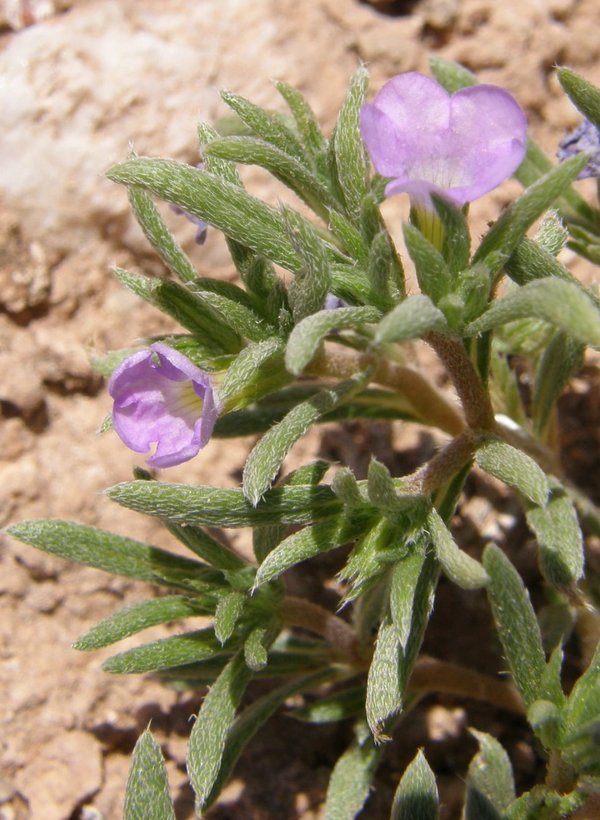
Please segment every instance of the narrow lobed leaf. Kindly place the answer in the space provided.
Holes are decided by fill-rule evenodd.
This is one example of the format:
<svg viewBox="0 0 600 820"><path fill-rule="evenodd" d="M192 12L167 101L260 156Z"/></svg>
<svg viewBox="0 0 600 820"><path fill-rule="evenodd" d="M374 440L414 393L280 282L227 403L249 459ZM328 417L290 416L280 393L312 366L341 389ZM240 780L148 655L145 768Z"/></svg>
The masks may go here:
<svg viewBox="0 0 600 820"><path fill-rule="evenodd" d="M545 277L531 282L511 291L504 297L498 300L484 313L464 329L465 335L469 336L478 334L519 319L534 317L545 321L562 330L575 339L585 344L600 346L600 312L594 303L581 288L570 282L552 277Z"/></svg>
<svg viewBox="0 0 600 820"><path fill-rule="evenodd" d="M327 294L330 290L331 278L326 246L311 223L296 211L283 205L282 213L290 241L300 260L300 265L288 290L288 297L294 321L297 322L323 308Z"/></svg>
<svg viewBox="0 0 600 820"><path fill-rule="evenodd" d="M195 486L135 481L118 484L108 490L107 495L121 505L144 513L184 524L216 526L232 528L280 523L285 524L307 524L337 515L342 510L342 504L329 487L324 486L284 487L270 490L256 507L250 504L239 489L220 489L209 486Z"/></svg>
<svg viewBox="0 0 600 820"><path fill-rule="evenodd" d="M467 776L467 788L464 815L464 820L502 820L504 812L515 799L515 788L512 767L507 753L496 739L488 734L471 729L471 732L479 742L479 751L470 763Z"/></svg>
<svg viewBox="0 0 600 820"><path fill-rule="evenodd" d="M326 521L316 523L290 535L268 554L258 570L255 583L257 587L280 576L283 572L298 563L325 552L330 551L359 537L372 526L372 515L368 508L357 511L348 517L343 513Z"/></svg>
<svg viewBox="0 0 600 820"><path fill-rule="evenodd" d="M141 602L125 608L103 620L87 632L72 645L74 649L87 651L100 648L114 643L150 627L175 620L208 614L214 611L215 600L204 596L196 598L188 598L181 596L164 596L159 598Z"/></svg>
<svg viewBox="0 0 600 820"><path fill-rule="evenodd" d="M489 437L477 449L475 457L476 462L481 469L521 492L525 497L538 506L543 507L547 502L550 490L545 474L533 459L500 439Z"/></svg>
<svg viewBox="0 0 600 820"><path fill-rule="evenodd" d="M363 307L350 307L331 310L325 309L308 316L298 323L290 335L287 345L285 357L285 364L289 372L295 375L300 375L316 354L322 341L330 332L359 328L364 324L376 322L382 315L378 309L368 306Z"/></svg>
<svg viewBox="0 0 600 820"><path fill-rule="evenodd" d="M164 760L159 746L148 728L137 741L134 749L132 763L126 789L125 800L123 815L124 820L175 820L175 814L173 804L170 797L168 779Z"/></svg>
<svg viewBox="0 0 600 820"><path fill-rule="evenodd" d="M568 68L562 67L557 69L558 78L561 85L571 100L574 104L584 116L598 127L600 127L600 90L587 81L583 76Z"/></svg>
<svg viewBox="0 0 600 820"><path fill-rule="evenodd" d="M334 148L337 177L345 200L348 217L355 223L359 221L362 202L367 192L367 159L359 128L359 112L365 100L368 83L368 73L365 67L359 67L353 78L338 119L332 140Z"/></svg>
<svg viewBox="0 0 600 820"><path fill-rule="evenodd" d="M135 158L112 167L106 175L113 181L127 185L140 186L155 195L178 206L221 230L225 235L258 253L292 271L298 270L299 260L289 241L281 217L277 211L246 193L242 188L215 175L168 159Z"/></svg>
<svg viewBox="0 0 600 820"><path fill-rule="evenodd" d="M118 654L108 659L102 666L104 671L119 674L136 674L166 669L192 663L210 658L216 655L221 651L221 647L215 638L213 628L207 628L198 631L186 633L159 640Z"/></svg>
<svg viewBox="0 0 600 820"><path fill-rule="evenodd" d="M484 587L489 580L487 574L481 564L459 548L442 519L433 507L428 515L427 524L433 543L436 555L444 573L449 579L463 589L472 590Z"/></svg>
<svg viewBox="0 0 600 820"><path fill-rule="evenodd" d="M369 795L373 778L381 753L370 738L364 739L357 737L335 764L329 783L326 797L325 820L347 820L358 816Z"/></svg>
<svg viewBox="0 0 600 820"><path fill-rule="evenodd" d="M568 497L564 489L556 479L551 479L552 490L549 503L544 509L537 507L531 508L526 515L528 524L535 534L540 548L539 557L540 567L547 581L557 589L563 591L572 591L576 583L583 575L584 562L583 539L574 505Z"/></svg>
<svg viewBox="0 0 600 820"><path fill-rule="evenodd" d="M501 643L515 683L526 705L529 705L542 696L541 692L546 663L542 645L540 629L526 589L518 573L501 551L495 545L488 545L483 555L483 565L490 579L486 589Z"/></svg>
<svg viewBox="0 0 600 820"><path fill-rule="evenodd" d="M48 553L108 572L170 587L193 588L193 581L203 582L207 585L218 585L224 582L222 574L208 569L197 562L136 541L88 526L59 521L42 521L21 522L8 528L8 533L14 537Z"/></svg>
<svg viewBox="0 0 600 820"><path fill-rule="evenodd" d="M199 814L204 810L220 770L228 735L236 716L236 712L252 674L244 662L242 654L237 654L225 667L207 694L192 729L189 742L187 766L190 780L196 796L196 807Z"/></svg>
<svg viewBox="0 0 600 820"><path fill-rule="evenodd" d="M269 488L290 448L320 417L329 412L364 386L367 378L366 374L360 373L355 377L331 388L322 390L314 396L297 406L286 415L284 419L269 430L253 449L246 462L243 474L243 488L245 496L255 506Z"/></svg>
<svg viewBox="0 0 600 820"><path fill-rule="evenodd" d="M383 318L376 329L375 344L406 341L422 337L427 333L432 331L443 332L449 328L443 313L424 295L413 295L406 299Z"/></svg>
<svg viewBox="0 0 600 820"><path fill-rule="evenodd" d="M324 219L328 219L328 209L339 207L335 199L326 186L307 168L305 164L274 146L262 140L251 137L228 137L215 140L206 147L205 153L236 162L255 165L263 167L292 190L311 208Z"/></svg>
<svg viewBox="0 0 600 820"><path fill-rule="evenodd" d="M405 682L400 666L402 651L395 626L387 617L380 626L367 680L366 709L367 721L376 742L380 742L388 739L385 734L385 729L387 721L402 710Z"/></svg>
<svg viewBox="0 0 600 820"><path fill-rule="evenodd" d="M439 797L435 777L422 751L419 749L416 756L407 768L402 777L395 793L390 820L437 820L439 813Z"/></svg>
<svg viewBox="0 0 600 820"><path fill-rule="evenodd" d="M301 159L305 156L300 142L281 114L265 110L239 95L226 91L222 91L221 96L224 101L257 136L288 154Z"/></svg>
<svg viewBox="0 0 600 820"><path fill-rule="evenodd" d="M509 206L484 237L474 257L474 261L485 261L493 273L499 273L504 265L515 249L527 230L540 215L555 203L556 199L567 190L570 183L574 181L587 162L587 155L572 157L549 171L532 185L516 200Z"/></svg>

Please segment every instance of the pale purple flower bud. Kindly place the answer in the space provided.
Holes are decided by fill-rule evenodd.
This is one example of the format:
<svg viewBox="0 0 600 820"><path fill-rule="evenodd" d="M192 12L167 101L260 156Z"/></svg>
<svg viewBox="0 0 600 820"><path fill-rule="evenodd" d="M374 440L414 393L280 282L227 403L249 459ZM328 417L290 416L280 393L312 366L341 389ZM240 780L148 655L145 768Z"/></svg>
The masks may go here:
<svg viewBox="0 0 600 820"><path fill-rule="evenodd" d="M208 229L208 223L177 205L171 204L171 209L175 214L184 216L189 221L197 227L194 242L199 245L203 245L206 241ZM204 168L204 162L200 162L196 164L196 168L200 169Z"/></svg>
<svg viewBox="0 0 600 820"><path fill-rule="evenodd" d="M171 204L171 209L175 214L184 216L189 221L196 226L197 229L194 240L196 244L203 245L206 241L208 229L208 223L176 205Z"/></svg>
<svg viewBox="0 0 600 820"><path fill-rule="evenodd" d="M112 417L113 428L128 448L139 453L146 453L156 444L155 452L146 460L149 465L159 468L174 466L192 458L206 445L211 436L219 411L216 395L208 375L197 367L184 355L162 343L154 343L149 349L138 352L125 359L111 376L107 389L114 400Z"/></svg>
<svg viewBox="0 0 600 820"><path fill-rule="evenodd" d="M407 72L393 78L384 85L372 102L364 105L361 111L361 133L378 174L392 178L386 188L386 196L407 191L414 204L431 208L431 194L436 194L459 206L472 201L495 188L515 171L525 156L526 119L523 111L511 95L499 87L482 84L462 89L451 95L433 79L416 72Z"/></svg>
<svg viewBox="0 0 600 820"><path fill-rule="evenodd" d="M348 307L348 305L342 298L338 297L331 293L326 296L324 307L325 310L334 310L345 307Z"/></svg>
<svg viewBox="0 0 600 820"><path fill-rule="evenodd" d="M582 152L590 152L590 160L578 176L578 180L589 177L600 177L600 129L588 120L584 120L575 130L566 135L559 145L557 156L561 162Z"/></svg>

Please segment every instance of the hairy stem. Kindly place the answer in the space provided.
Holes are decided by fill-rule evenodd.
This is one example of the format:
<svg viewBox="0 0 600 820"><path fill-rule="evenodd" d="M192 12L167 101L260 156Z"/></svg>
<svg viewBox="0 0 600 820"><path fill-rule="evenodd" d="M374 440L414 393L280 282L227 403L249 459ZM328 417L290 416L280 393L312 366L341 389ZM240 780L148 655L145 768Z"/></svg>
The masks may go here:
<svg viewBox="0 0 600 820"><path fill-rule="evenodd" d="M433 332L425 335L425 340L436 352L448 372L460 399L468 426L476 430L491 430L494 426L494 413L489 397L460 339L451 338L443 334Z"/></svg>
<svg viewBox="0 0 600 820"><path fill-rule="evenodd" d="M430 494L448 481L462 469L471 459L476 448L476 438L471 432L467 430L456 437L434 457L411 475L402 479L404 489L416 493L426 495Z"/></svg>
<svg viewBox="0 0 600 820"><path fill-rule="evenodd" d="M431 424L451 435L459 435L465 428L465 422L458 408L453 404L427 379L414 369L391 363L372 354L330 349L326 350L317 355L307 370L308 375L325 377L348 378L356 373L369 367L374 367L373 383L395 390L407 398L420 421Z"/></svg>
<svg viewBox="0 0 600 820"><path fill-rule="evenodd" d="M306 600L292 596L287 596L282 600L281 615L285 624L289 626L299 627L325 638L331 645L340 658L354 663L360 659L358 638L353 628L342 619L322 607Z"/></svg>
<svg viewBox="0 0 600 820"><path fill-rule="evenodd" d="M525 712L524 705L516 689L510 684L504 683L484 674L468 669L456 664L439 660L426 656L421 656L416 663L409 684L410 689L416 690L422 695L432 692L451 694L486 702L507 710L521 714Z"/></svg>

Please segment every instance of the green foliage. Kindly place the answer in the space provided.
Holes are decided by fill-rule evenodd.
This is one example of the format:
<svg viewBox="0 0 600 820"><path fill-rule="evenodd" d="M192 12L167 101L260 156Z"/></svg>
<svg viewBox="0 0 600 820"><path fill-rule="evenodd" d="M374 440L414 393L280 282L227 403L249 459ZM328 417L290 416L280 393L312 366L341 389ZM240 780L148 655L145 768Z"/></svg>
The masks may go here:
<svg viewBox="0 0 600 820"><path fill-rule="evenodd" d="M535 534L540 547L539 560L541 569L548 582L559 590L573 591L576 583L582 576L584 560L582 536L574 506L558 481L551 480L552 490L550 500L546 508L534 507L527 512L527 522Z"/></svg>
<svg viewBox="0 0 600 820"><path fill-rule="evenodd" d="M541 507L545 507L550 490L548 482L544 473L534 460L521 451L498 439L490 437L484 440L477 450L475 458L477 465L490 474L517 490L533 503Z"/></svg>
<svg viewBox="0 0 600 820"><path fill-rule="evenodd" d="M485 589L501 647L533 733L550 759L547 782L517 798L508 755L494 737L472 730L480 746L467 772L464 820L549 820L575 812L600 780L600 651L566 696L561 675L577 674L568 634L598 626L588 601L598 599L594 561L584 581L583 527L600 534L600 513L581 491L547 474L556 437L556 404L589 345L600 348L600 298L556 258L564 247L600 262L599 214L571 187L588 158L582 155L555 166L532 141L515 175L525 188L473 249L466 211L434 195L435 213L415 204L403 234L421 292L407 295L403 266L380 209L387 180L371 174L360 132L360 111L367 94L368 72L361 66L352 80L332 135L327 140L303 95L282 81L275 84L290 113L266 111L238 94L222 94L234 115L219 132L204 123L198 127L202 167L132 155L107 175L127 188L135 218L175 281L117 270L122 285L180 324L183 332L159 337L212 375L220 409L214 437L261 435L247 458L241 488L167 483L136 467L133 480L108 489L109 499L157 519L197 560L87 526L55 521L26 522L9 527L9 534L50 554L162 587L164 593L119 610L83 635L74 647L88 650L109 646L153 626L202 617L185 631L127 649L104 662L107 673L151 673L178 691L203 689L204 699L191 731L187 766L199 814L213 804L248 741L281 706L308 724L354 720L354 739L332 769L325 818L343 820L359 815L369 795L382 747L424 691L435 691L436 680L419 681L441 662L416 666L441 573L464 590ZM455 434L409 475L395 476L381 461L361 451L351 466L337 463L331 484L323 483L331 463L318 458L277 479L291 448L316 424L345 420L429 420ZM539 546L539 576L547 600L537 616L520 574L500 549L488 544L481 563L463 549L454 517L473 463L516 493ZM223 232L239 282L200 276L162 219L155 197L178 206ZM174 817L162 755L148 729L136 744L123 816L167 820ZM392 819L437 819L440 807L434 775L421 750L415 750L393 798ZM260 165L303 201L303 211L268 205L244 190L237 163ZM325 606L287 595L284 575L289 569L295 592L306 562L335 551ZM585 117L600 122L600 92L573 71L560 68L559 80ZM420 339L434 348L461 405L462 416L425 373L428 360L413 350ZM434 57L431 71L451 93L478 82L464 67ZM251 529L254 559L237 554L217 529ZM111 352L95 364L106 377L136 348ZM506 707L509 688L490 680L489 699ZM347 303L339 309L324 309L330 294ZM473 677L466 669L463 696L470 697ZM541 216L542 223L533 237L526 234ZM499 288L504 273L513 281Z"/></svg>
<svg viewBox="0 0 600 820"><path fill-rule="evenodd" d="M354 75L346 98L339 115L332 141L334 152L336 178L342 193L346 208L346 215L353 222L358 224L363 200L368 192L367 179L367 159L365 149L359 132L359 113L366 96L368 81L368 73L365 67L360 67Z"/></svg>
<svg viewBox="0 0 600 820"><path fill-rule="evenodd" d="M557 69L557 75L561 85L572 101L585 117L600 128L600 90L594 86L584 78L573 70L564 67Z"/></svg>
<svg viewBox="0 0 600 820"><path fill-rule="evenodd" d="M237 709L252 674L246 665L242 656L236 655L225 667L207 694L191 731L187 763L190 780L196 796L196 808L200 814L204 809L219 773L228 735L235 719Z"/></svg>
<svg viewBox="0 0 600 820"><path fill-rule="evenodd" d="M356 728L356 737L354 741L336 763L329 782L326 799L325 820L345 820L350 817L356 817L362 808L370 792L372 779L380 756L379 750L365 730L363 724L359 722Z"/></svg>
<svg viewBox="0 0 600 820"><path fill-rule="evenodd" d="M151 732L147 729L139 738L134 748L132 764L127 785L123 815L124 820L175 820L174 808L169 793L169 787L164 760L159 746L152 736Z"/></svg>
<svg viewBox="0 0 600 820"><path fill-rule="evenodd" d="M130 606L110 616L95 626L73 644L74 649L89 651L109 645L155 625L214 612L217 600L208 594L191 598L176 595L159 597Z"/></svg>
<svg viewBox="0 0 600 820"><path fill-rule="evenodd" d="M290 448L321 417L332 410L363 387L367 380L367 374L360 373L354 377L330 389L321 391L306 401L297 405L276 425L269 430L252 451L245 465L243 477L243 488L246 496L255 506L269 488Z"/></svg>
<svg viewBox="0 0 600 820"><path fill-rule="evenodd" d="M437 820L439 813L439 804L438 793L434 775L420 749L416 756L404 773L400 781L394 797L391 815L391 820Z"/></svg>
<svg viewBox="0 0 600 820"><path fill-rule="evenodd" d="M426 295L415 295L409 297L387 314L379 324L376 331L375 342L380 343L400 342L421 337L431 331L442 332L447 329L447 323L443 314L431 301Z"/></svg>
<svg viewBox="0 0 600 820"><path fill-rule="evenodd" d="M506 752L497 740L488 734L471 729L471 732L479 742L479 751L471 761L468 771L464 816L465 820L503 820L504 812L515 799L515 788L511 763Z"/></svg>
<svg viewBox="0 0 600 820"><path fill-rule="evenodd" d="M542 695L542 683L546 664L542 645L540 629L526 589L518 573L500 550L493 545L489 545L484 552L483 565L490 579L487 586L487 592L501 643L515 683L526 705L530 705Z"/></svg>

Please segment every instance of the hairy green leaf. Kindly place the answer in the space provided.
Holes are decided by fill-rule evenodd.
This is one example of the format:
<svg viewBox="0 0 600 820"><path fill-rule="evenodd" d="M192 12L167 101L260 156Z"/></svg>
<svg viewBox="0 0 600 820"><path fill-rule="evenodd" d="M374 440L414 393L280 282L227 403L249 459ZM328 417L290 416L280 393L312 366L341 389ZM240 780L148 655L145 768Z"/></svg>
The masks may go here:
<svg viewBox="0 0 600 820"><path fill-rule="evenodd" d="M123 815L124 820L175 820L174 808L170 797L168 779L164 760L159 746L152 736L151 732L147 729L139 738L134 748L132 764L126 788L125 801Z"/></svg>
<svg viewBox="0 0 600 820"><path fill-rule="evenodd" d="M449 328L443 313L435 306L427 296L421 295L413 295L404 300L382 319L377 328L375 339L375 344L394 342L400 342L421 337L431 331L443 332Z"/></svg>
<svg viewBox="0 0 600 820"><path fill-rule="evenodd" d="M471 732L479 742L480 749L470 763L467 776L467 789L464 813L464 820L502 820L505 811L515 798L515 789L511 763L506 752L497 740L488 734L471 729Z"/></svg>
<svg viewBox="0 0 600 820"><path fill-rule="evenodd" d="M533 459L500 439L489 437L478 447L475 457L476 462L481 469L516 489L532 502L542 507L547 503L550 489L545 474Z"/></svg>
<svg viewBox="0 0 600 820"><path fill-rule="evenodd" d="M194 582L203 583L209 587L225 583L222 574L208 569L197 562L142 543L88 526L59 521L42 520L21 523L10 527L8 531L10 535L48 553L111 573L135 578L169 587L194 588Z"/></svg>
<svg viewBox="0 0 600 820"><path fill-rule="evenodd" d="M483 555L483 565L490 579L487 586L487 592L501 643L515 683L526 705L530 705L542 695L541 689L546 665L539 626L526 589L518 573L501 551L493 545L488 545Z"/></svg>
<svg viewBox="0 0 600 820"><path fill-rule="evenodd" d="M557 68L557 75L560 83L567 94L573 103L586 118L600 128L600 90L594 86L578 73L568 68Z"/></svg>
<svg viewBox="0 0 600 820"><path fill-rule="evenodd" d="M240 350L241 340L237 333L227 323L225 318L204 301L202 292L196 295L176 283L167 280L148 277L115 268L114 273L122 284L153 306L169 315L198 338L202 345L216 354L234 353Z"/></svg>
<svg viewBox="0 0 600 820"><path fill-rule="evenodd" d="M321 343L326 336L333 331L358 328L363 324L376 322L382 315L378 309L368 306L363 307L351 307L332 310L325 309L306 317L296 325L289 337L285 357L286 368L294 375L300 375L317 352Z"/></svg>
<svg viewBox="0 0 600 820"><path fill-rule="evenodd" d="M437 820L439 813L439 803L438 792L435 777L422 751L419 749L416 756L406 769L400 781L395 794L390 819L395 820Z"/></svg>
<svg viewBox="0 0 600 820"><path fill-rule="evenodd" d="M135 158L112 167L106 175L113 181L127 185L139 186L187 211L221 230L224 234L291 271L299 269L299 260L290 243L281 217L278 211L246 193L242 188L215 175L168 159Z"/></svg>
<svg viewBox="0 0 600 820"><path fill-rule="evenodd" d="M360 67L354 75L340 113L332 139L335 153L335 164L338 181L344 197L348 217L355 222L359 221L362 202L367 192L367 160L359 126L359 113L365 99L368 83L368 73L365 67Z"/></svg>
<svg viewBox="0 0 600 820"><path fill-rule="evenodd" d="M102 667L104 671L119 674L137 674L170 668L207 659L219 653L222 648L215 638L213 628L208 628L159 640L118 654L105 661Z"/></svg>
<svg viewBox="0 0 600 820"><path fill-rule="evenodd" d="M247 500L240 489L218 489L211 486L195 486L135 481L118 484L108 490L107 495L121 505L135 510L179 523L234 528L278 523L287 524L306 524L336 515L342 510L342 504L328 486L283 487L270 490L256 508Z"/></svg>
<svg viewBox="0 0 600 820"><path fill-rule="evenodd" d="M335 199L326 186L302 162L273 145L256 138L240 136L242 137L228 137L212 141L207 147L205 153L236 162L256 165L264 168L290 188L310 207L326 220L329 208L339 207Z"/></svg>
<svg viewBox="0 0 600 820"><path fill-rule="evenodd" d="M336 762L328 786L325 811L325 820L347 820L358 816L369 794L373 778L381 753L369 737L365 739L357 738Z"/></svg>
<svg viewBox="0 0 600 820"><path fill-rule="evenodd" d="M516 200L509 206L484 237L474 257L474 261L485 261L492 273L499 273L525 234L527 230L540 215L555 203L556 199L566 191L571 182L575 180L587 161L587 156L575 156L553 168L533 184Z"/></svg>
<svg viewBox="0 0 600 820"><path fill-rule="evenodd" d="M372 526L372 516L369 511L360 510L349 517L344 513L325 521L307 527L289 536L270 552L259 568L256 577L255 585L259 586L276 578L292 566L309 558L336 548L359 537Z"/></svg>
<svg viewBox="0 0 600 820"><path fill-rule="evenodd" d="M243 476L243 484L244 494L255 506L269 488L289 450L296 441L307 432L316 421L365 385L367 374L361 373L329 389L324 389L306 401L296 406L278 424L271 428L252 450L245 464Z"/></svg>
<svg viewBox="0 0 600 820"><path fill-rule="evenodd" d="M533 317L546 321L585 344L600 345L600 312L591 299L577 285L552 277L538 279L510 292L504 297L498 300L484 313L464 329L465 336L476 335L517 319Z"/></svg>
<svg viewBox="0 0 600 820"><path fill-rule="evenodd" d="M428 529L432 539L437 559L447 577L463 589L477 589L486 585L489 580L487 574L481 564L459 548L442 519L433 507L428 515L427 522Z"/></svg>
<svg viewBox="0 0 600 820"><path fill-rule="evenodd" d="M235 719L236 711L252 675L245 663L242 655L238 653L225 667L207 694L192 729L189 742L187 766L190 780L196 796L196 807L199 814L204 810L219 773L229 732Z"/></svg>
<svg viewBox="0 0 600 820"><path fill-rule="evenodd" d="M575 508L558 481L551 479L552 490L549 503L545 509L535 507L529 510L526 515L528 524L533 531L540 547L539 559L540 567L548 582L560 590L570 590L583 575L584 557L582 536Z"/></svg>
<svg viewBox="0 0 600 820"><path fill-rule="evenodd" d="M195 617L214 611L215 600L207 597L189 598L181 596L164 596L129 606L106 618L87 632L73 644L73 648L87 651L107 646L155 625L165 623L184 618Z"/></svg>

